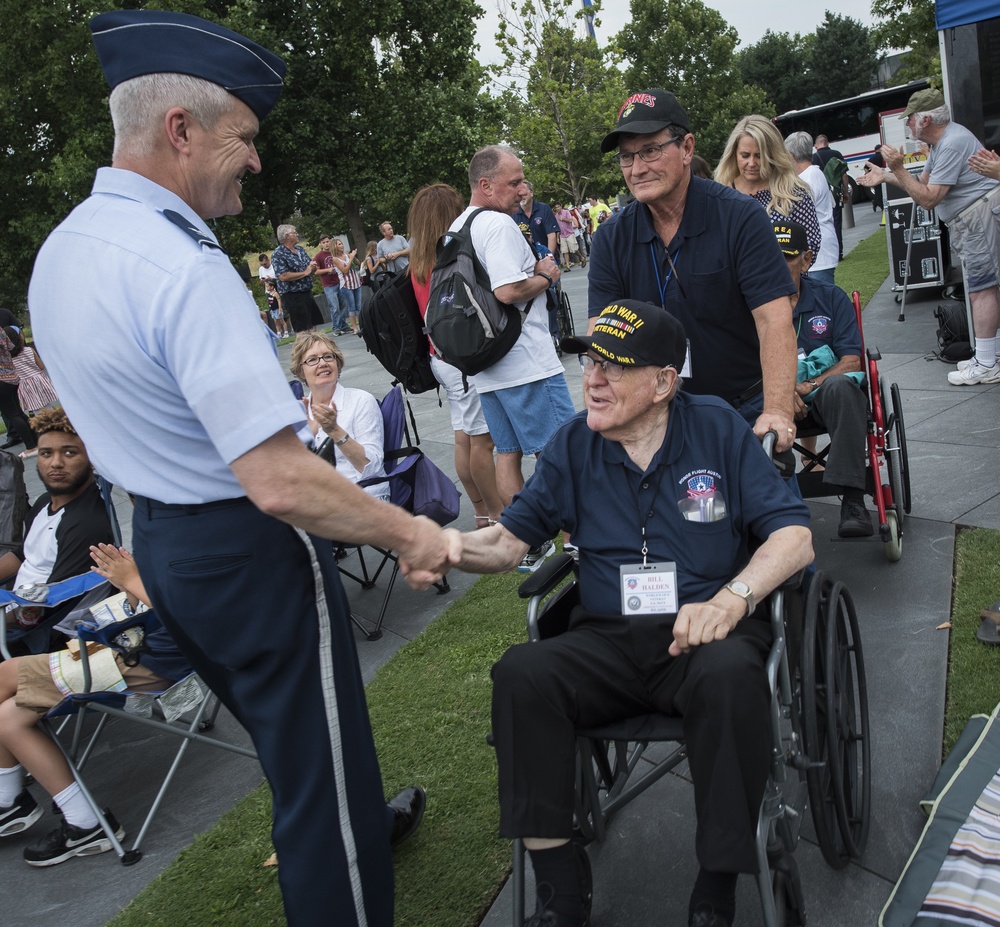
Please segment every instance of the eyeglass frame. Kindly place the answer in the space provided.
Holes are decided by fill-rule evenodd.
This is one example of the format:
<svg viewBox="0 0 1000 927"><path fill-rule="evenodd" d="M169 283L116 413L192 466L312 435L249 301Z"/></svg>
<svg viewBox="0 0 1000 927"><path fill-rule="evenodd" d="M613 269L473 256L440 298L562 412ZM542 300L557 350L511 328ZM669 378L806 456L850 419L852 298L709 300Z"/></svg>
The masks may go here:
<svg viewBox="0 0 1000 927"><path fill-rule="evenodd" d="M332 364L337 361L336 355L331 353L326 354L303 358L302 365L312 367L316 366L321 362L325 362L328 364Z"/></svg>
<svg viewBox="0 0 1000 927"><path fill-rule="evenodd" d="M624 153L620 151L613 156L613 160L622 168L632 168L636 155L645 163L654 163L662 157L667 146L674 143L682 143L685 136L676 135L662 143L646 146L636 152ZM655 154L650 157L643 156L645 155L655 150ZM628 159L627 164L624 159Z"/></svg>

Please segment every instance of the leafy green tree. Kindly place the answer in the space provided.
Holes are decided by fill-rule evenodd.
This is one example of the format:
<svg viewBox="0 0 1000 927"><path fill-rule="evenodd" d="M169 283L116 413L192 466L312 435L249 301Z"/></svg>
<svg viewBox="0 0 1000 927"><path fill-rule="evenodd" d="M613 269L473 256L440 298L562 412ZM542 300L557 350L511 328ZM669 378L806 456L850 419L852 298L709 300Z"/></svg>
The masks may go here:
<svg viewBox="0 0 1000 927"><path fill-rule="evenodd" d="M506 137L521 154L539 199L549 202L567 199L579 204L592 191L606 192L621 187L621 174L599 149L600 138L607 132L624 94L624 83L613 59L601 51L591 37L580 37L573 10L576 0L513 0L503 9L496 40L506 60L493 70L503 91L499 98L506 125Z"/></svg>
<svg viewBox="0 0 1000 927"><path fill-rule="evenodd" d="M720 156L733 125L749 113L775 114L763 90L742 81L733 58L739 39L737 33L718 12L698 0L631 0L631 21L614 39L629 66L625 76L628 89L634 91L655 85L673 91L688 113L699 153L713 161Z"/></svg>
<svg viewBox="0 0 1000 927"><path fill-rule="evenodd" d="M817 29L811 43L808 75L803 83L809 105L850 97L874 88L878 54L869 28L855 19L826 11L824 21Z"/></svg>
<svg viewBox="0 0 1000 927"><path fill-rule="evenodd" d="M802 107L803 103L802 79L809 69L809 43L799 34L778 33L768 30L758 42L736 52L735 59L736 72L745 84L759 86L766 94L768 100L778 114Z"/></svg>
<svg viewBox="0 0 1000 927"><path fill-rule="evenodd" d="M904 64L894 77L893 84L900 84L928 76L936 86L940 86L941 64L935 16L935 0L873 0L871 10L873 17L879 21L873 29L873 37L878 48L888 50L909 48L910 52Z"/></svg>

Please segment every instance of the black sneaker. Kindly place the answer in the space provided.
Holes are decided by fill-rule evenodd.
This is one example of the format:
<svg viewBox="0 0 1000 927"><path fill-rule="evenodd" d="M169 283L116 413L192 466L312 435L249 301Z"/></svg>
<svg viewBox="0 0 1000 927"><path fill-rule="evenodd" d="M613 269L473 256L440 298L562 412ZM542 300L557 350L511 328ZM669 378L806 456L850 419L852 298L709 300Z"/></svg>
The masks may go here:
<svg viewBox="0 0 1000 927"><path fill-rule="evenodd" d="M30 866L41 867L54 866L76 856L88 856L110 851L114 846L99 823L91 829L79 828L67 823L64 818L60 826L38 842L25 848L23 854L25 860ZM119 841L124 838L125 833L111 812L105 808L104 815Z"/></svg>
<svg viewBox="0 0 1000 927"><path fill-rule="evenodd" d="M0 808L0 837L10 836L28 829L43 815L44 811L37 803L27 789L23 789L17 797L13 805L6 808Z"/></svg>
<svg viewBox="0 0 1000 927"><path fill-rule="evenodd" d="M852 499L845 496L842 501L838 535L842 538L854 538L873 536L874 530L870 515L862 500Z"/></svg>

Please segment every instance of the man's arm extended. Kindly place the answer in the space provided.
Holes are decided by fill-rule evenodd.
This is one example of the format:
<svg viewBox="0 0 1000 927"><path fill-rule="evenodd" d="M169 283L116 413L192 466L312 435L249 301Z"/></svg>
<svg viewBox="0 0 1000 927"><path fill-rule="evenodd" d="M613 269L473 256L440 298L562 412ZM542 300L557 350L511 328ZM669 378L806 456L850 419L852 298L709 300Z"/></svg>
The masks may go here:
<svg viewBox="0 0 1000 927"><path fill-rule="evenodd" d="M461 534L461 559L458 564L459 569L473 573L501 573L509 571L519 564L529 549L529 545L520 540L500 524L488 528ZM453 528L445 533L459 534Z"/></svg>
<svg viewBox="0 0 1000 927"><path fill-rule="evenodd" d="M437 580L458 561L458 550L453 550L440 527L430 519L411 516L400 508L378 500L348 480L327 463L308 451L290 428L285 428L232 462L232 470L254 504L264 512L318 536L355 544L376 544L398 550L404 574L412 585L422 586ZM281 480L274 480L274 473L285 474Z"/></svg>
<svg viewBox="0 0 1000 927"><path fill-rule="evenodd" d="M780 297L754 309L753 315L760 345L760 363L763 381L763 410L754 426L754 432L761 438L771 429L777 436L776 450L783 451L791 446L794 436L792 412L797 366L797 346L792 320L791 304L788 297Z"/></svg>

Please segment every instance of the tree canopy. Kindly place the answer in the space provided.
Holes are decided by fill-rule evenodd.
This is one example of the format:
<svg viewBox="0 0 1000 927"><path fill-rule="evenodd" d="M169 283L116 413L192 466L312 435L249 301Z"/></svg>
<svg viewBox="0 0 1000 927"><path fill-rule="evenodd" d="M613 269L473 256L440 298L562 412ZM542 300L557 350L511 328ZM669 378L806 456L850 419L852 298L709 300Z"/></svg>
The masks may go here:
<svg viewBox="0 0 1000 927"><path fill-rule="evenodd" d="M571 10L575 0L513 0L503 12L496 40L506 59L495 70L503 91L501 98L508 140L523 157L527 174L535 185L537 198L549 202L566 199L578 204L592 191L604 194L621 186L620 171L599 150L599 140L609 129L624 93L623 77L611 58L600 50L592 37L580 37Z"/></svg>
<svg viewBox="0 0 1000 927"><path fill-rule="evenodd" d="M742 117L751 113L775 114L762 89L743 82L735 65L734 53L739 40L737 33L718 12L698 0L631 0L631 21L613 40L629 64L625 81L631 92L654 86L672 90L688 113L698 152L713 161L720 156L733 125Z"/></svg>
<svg viewBox="0 0 1000 927"><path fill-rule="evenodd" d="M871 11L874 18L880 20L873 29L873 37L878 48L888 50L909 48L910 52L904 64L894 77L893 84L902 84L914 79L929 77L939 85L941 76L941 61L935 17L934 0L873 0Z"/></svg>
<svg viewBox="0 0 1000 927"><path fill-rule="evenodd" d="M257 137L262 173L246 178L243 213L215 223L221 242L234 258L272 244L275 225L293 218L303 226L336 234L349 226L353 241L360 246L378 222L387 218L402 225L412 195L424 182L445 181L464 189L467 163L478 146L497 137L497 103L483 93L484 73L473 56L475 21L483 12L474 0L384 0L374 16L370 8L343 0L302 0L293 7L275 0L157 0L157 8L193 13L230 27L280 54L289 67L284 94ZM113 133L107 108L108 89L99 68L87 24L96 13L130 4L115 0L77 0L29 5L0 0L4 22L17 25L0 35L0 127L5 142L0 156L5 173L0 243L8 265L7 296L15 310L22 308L35 253L49 231L88 193L96 168L110 162Z"/></svg>

